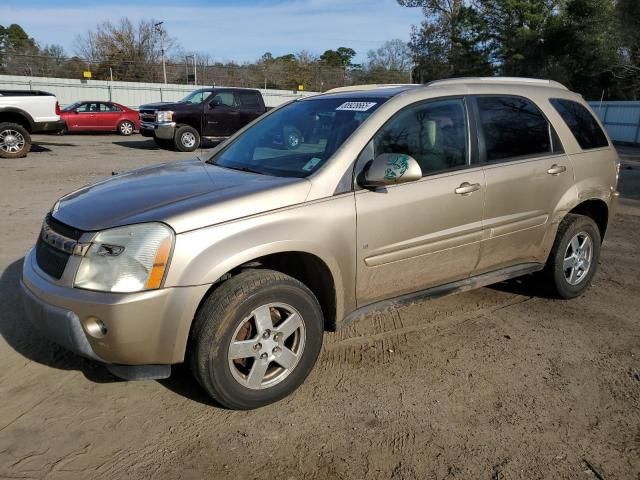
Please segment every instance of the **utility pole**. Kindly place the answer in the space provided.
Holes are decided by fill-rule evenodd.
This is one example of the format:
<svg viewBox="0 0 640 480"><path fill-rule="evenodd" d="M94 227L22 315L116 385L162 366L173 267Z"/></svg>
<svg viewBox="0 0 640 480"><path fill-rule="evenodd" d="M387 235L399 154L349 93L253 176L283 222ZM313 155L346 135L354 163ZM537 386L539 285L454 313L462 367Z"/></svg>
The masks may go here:
<svg viewBox="0 0 640 480"><path fill-rule="evenodd" d="M194 54L193 58L194 62L194 86L197 86L197 58L195 54Z"/></svg>
<svg viewBox="0 0 640 480"><path fill-rule="evenodd" d="M164 22L159 22L154 24L155 30L159 34L161 43L161 52L163 72L164 84L167 84L167 79L165 59L164 38L164 31L162 27Z"/></svg>
<svg viewBox="0 0 640 480"><path fill-rule="evenodd" d="M188 59L193 59L194 67L194 86L198 85L197 84L197 65L196 56L195 54L193 55L189 55L185 56L185 67L187 75L187 84L188 82Z"/></svg>

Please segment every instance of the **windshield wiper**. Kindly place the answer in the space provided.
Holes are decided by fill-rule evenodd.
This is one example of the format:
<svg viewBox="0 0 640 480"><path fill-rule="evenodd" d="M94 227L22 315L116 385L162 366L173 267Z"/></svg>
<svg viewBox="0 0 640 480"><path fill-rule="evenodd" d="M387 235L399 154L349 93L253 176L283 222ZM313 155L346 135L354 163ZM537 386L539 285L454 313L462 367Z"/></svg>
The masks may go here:
<svg viewBox="0 0 640 480"><path fill-rule="evenodd" d="M266 175L266 173L262 171L257 170L250 167L242 166L244 167L238 167L228 166L226 165L224 166L216 164L215 165L230 169L235 170L263 175Z"/></svg>

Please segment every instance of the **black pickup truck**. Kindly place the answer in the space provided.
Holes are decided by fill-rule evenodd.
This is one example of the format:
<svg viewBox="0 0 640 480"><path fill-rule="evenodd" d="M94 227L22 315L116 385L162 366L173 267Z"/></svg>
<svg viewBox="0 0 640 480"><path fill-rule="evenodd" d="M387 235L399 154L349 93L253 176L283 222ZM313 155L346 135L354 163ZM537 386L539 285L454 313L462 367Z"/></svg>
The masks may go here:
<svg viewBox="0 0 640 480"><path fill-rule="evenodd" d="M202 138L222 139L230 136L244 126L267 111L261 93L257 90L238 88L222 88L210 87L194 91L177 103L155 103L140 106L140 132L143 136L152 137L161 148L172 149L187 152L195 151L199 146Z"/></svg>

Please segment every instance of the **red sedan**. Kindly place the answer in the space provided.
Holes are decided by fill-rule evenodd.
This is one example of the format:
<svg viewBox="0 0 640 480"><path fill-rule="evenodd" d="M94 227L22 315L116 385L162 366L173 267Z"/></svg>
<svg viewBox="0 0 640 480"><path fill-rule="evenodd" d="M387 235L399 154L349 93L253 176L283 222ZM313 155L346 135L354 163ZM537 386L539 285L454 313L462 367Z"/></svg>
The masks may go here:
<svg viewBox="0 0 640 480"><path fill-rule="evenodd" d="M115 131L120 134L127 136L132 134L135 130L139 129L139 114L137 111L116 103L105 101L84 101L74 103L68 106L61 111L60 116L66 125L65 131L71 132L90 131Z"/></svg>

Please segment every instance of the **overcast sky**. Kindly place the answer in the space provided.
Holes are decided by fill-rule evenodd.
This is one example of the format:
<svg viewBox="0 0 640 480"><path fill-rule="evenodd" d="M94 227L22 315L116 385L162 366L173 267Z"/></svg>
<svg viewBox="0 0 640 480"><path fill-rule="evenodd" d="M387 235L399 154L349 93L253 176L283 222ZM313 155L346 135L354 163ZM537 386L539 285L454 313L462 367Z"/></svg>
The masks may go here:
<svg viewBox="0 0 640 480"><path fill-rule="evenodd" d="M255 60L268 50L276 56L306 50L319 54L325 50L345 46L350 47L359 52L355 62L365 61L367 51L392 38L408 39L412 24L418 24L422 18L420 9L400 7L395 0L174 0L136 0L132 2L109 0L27 0L20 2L11 2L11 8L2 8L0 23L5 26L16 22L41 44L61 44L69 55L74 53L74 39L102 21L127 17L134 21L151 18L162 21L170 35L176 38L185 50L209 53L215 61L235 60L241 62Z"/></svg>

